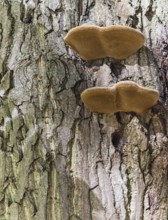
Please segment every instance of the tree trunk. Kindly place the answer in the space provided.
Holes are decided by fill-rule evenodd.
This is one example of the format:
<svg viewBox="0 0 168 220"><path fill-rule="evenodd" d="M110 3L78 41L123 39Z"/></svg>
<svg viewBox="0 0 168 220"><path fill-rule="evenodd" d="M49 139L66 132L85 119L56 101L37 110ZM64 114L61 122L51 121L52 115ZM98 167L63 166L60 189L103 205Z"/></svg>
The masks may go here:
<svg viewBox="0 0 168 220"><path fill-rule="evenodd" d="M0 77L1 81L0 92L0 220L147 220L168 220L168 180L167 176L168 154L168 106L168 30L168 7L167 0L85 0L81 1L67 0L0 0ZM100 26L117 25L127 25L142 31L146 39L145 46L134 55L125 60L119 61L108 58L87 62L81 60L79 56L65 44L63 38L71 28L86 23ZM95 86L111 86L122 80L131 80L141 85L157 89L160 93L160 98L156 106L141 115L133 113L99 114L92 113L84 107L80 95L84 89Z"/></svg>

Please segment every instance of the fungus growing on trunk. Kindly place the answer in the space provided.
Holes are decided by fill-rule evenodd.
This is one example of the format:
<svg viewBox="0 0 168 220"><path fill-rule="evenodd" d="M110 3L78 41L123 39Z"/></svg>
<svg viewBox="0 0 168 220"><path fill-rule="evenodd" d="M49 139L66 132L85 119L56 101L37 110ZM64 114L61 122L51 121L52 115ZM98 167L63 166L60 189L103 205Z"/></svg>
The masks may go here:
<svg viewBox="0 0 168 220"><path fill-rule="evenodd" d="M139 49L143 46L144 42L144 35L139 31L130 27L126 26L110 26L106 27L90 26L79 26L70 30L64 39L67 44L78 53L82 59L87 60L93 60L105 57L111 57L117 59L124 59L135 53Z"/></svg>
<svg viewBox="0 0 168 220"><path fill-rule="evenodd" d="M85 105L90 111L94 112L105 113L126 112L132 112L141 113L145 111L154 105L155 105L159 97L159 93L155 90L148 88L143 87L131 81L123 81L116 84L112 87L99 87L89 88L83 91L81 95L81 98Z"/></svg>

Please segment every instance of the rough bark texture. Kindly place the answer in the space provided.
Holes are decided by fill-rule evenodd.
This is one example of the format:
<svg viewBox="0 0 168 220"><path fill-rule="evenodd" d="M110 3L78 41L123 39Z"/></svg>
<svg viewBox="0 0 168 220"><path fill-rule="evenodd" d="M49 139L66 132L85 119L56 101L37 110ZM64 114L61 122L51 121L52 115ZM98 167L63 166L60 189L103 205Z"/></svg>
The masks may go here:
<svg viewBox="0 0 168 220"><path fill-rule="evenodd" d="M168 21L168 7L167 0L34 0L0 0L0 126L0 220L129 220L168 220L168 177L167 173L168 157L168 106ZM101 26L114 25L126 25L141 30L146 38L145 46L137 53L124 61L118 61L108 58L89 62L85 62L64 43L63 39L68 30L83 23L94 24ZM160 93L160 99L157 105L142 115L132 113L102 114L90 113L81 102L80 93L86 88L96 86L110 86L119 81L128 79L145 86L158 89Z"/></svg>

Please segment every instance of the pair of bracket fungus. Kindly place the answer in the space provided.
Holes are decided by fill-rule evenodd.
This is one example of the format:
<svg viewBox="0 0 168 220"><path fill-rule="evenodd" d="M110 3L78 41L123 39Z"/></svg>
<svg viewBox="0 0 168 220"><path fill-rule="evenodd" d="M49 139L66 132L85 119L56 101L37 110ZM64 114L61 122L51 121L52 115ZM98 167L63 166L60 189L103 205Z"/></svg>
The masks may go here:
<svg viewBox="0 0 168 220"><path fill-rule="evenodd" d="M125 26L111 26L107 27L89 26L80 26L72 29L67 34L64 39L67 44L78 53L82 59L87 60L93 60L106 57L111 57L118 60L126 58L133 54L144 45L144 35L140 32L132 28ZM132 112L141 113L145 111L149 108L153 106L157 102L159 95L157 91L155 90L139 86L139 85L131 81L123 81L116 84L112 87L101 87L89 88L83 91L81 95L82 100L88 109L94 112L107 113L113 113L122 111L127 112Z"/></svg>

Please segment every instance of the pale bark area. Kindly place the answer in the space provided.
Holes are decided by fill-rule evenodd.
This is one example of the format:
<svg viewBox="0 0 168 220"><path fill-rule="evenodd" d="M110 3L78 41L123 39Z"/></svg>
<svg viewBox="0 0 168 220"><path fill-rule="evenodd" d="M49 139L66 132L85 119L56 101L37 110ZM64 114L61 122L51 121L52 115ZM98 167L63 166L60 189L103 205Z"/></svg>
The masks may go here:
<svg viewBox="0 0 168 220"><path fill-rule="evenodd" d="M94 1L88 0L40 0L0 0L0 75L1 79L0 94L0 220L79 220L168 220L168 181L167 177L168 143L167 135L168 131L167 105L168 85L167 77L168 71L168 7L167 0L98 0ZM145 46L137 53L124 61L118 61L108 58L90 62L85 62L64 43L63 39L68 30L84 23L95 24L100 26L115 25L127 25L142 31L146 38ZM160 99L157 105L142 115L131 113L103 114L91 113L83 105L80 98L80 93L86 88L96 86L110 86L119 81L128 79L145 86L158 89L160 93Z"/></svg>

